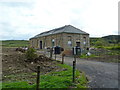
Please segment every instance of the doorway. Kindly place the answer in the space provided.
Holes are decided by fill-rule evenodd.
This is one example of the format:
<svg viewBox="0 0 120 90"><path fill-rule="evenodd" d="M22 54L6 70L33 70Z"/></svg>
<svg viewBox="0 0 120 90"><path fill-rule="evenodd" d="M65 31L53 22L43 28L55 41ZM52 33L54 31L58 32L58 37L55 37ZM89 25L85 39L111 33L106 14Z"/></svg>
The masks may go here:
<svg viewBox="0 0 120 90"><path fill-rule="evenodd" d="M40 49L42 49L42 41L40 41Z"/></svg>
<svg viewBox="0 0 120 90"><path fill-rule="evenodd" d="M79 47L80 47L80 42L76 42L76 46Z"/></svg>

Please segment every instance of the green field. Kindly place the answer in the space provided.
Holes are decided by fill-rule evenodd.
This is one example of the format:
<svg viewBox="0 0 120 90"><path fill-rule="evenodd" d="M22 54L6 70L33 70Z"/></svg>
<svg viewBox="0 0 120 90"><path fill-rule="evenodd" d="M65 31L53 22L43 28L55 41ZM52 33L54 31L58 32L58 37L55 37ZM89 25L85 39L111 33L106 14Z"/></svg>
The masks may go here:
<svg viewBox="0 0 120 90"><path fill-rule="evenodd" d="M64 69L65 69L64 71L54 72L53 72L43 75L40 76L40 88L71 88L69 87L78 88L87 88L87 82L88 82L84 73L82 73L77 70L76 69L75 79L76 77L75 82L74 84L72 81L72 67L64 64L58 64L58 66L59 66ZM33 85L29 84L27 81L18 81L16 82L7 82L3 83L2 87L3 89L4 90L6 88L30 88L35 89L36 87L36 83L31 84ZM11 78L15 78L14 74ZM36 73L32 74L30 75L36 75ZM34 79L36 79L35 77Z"/></svg>
<svg viewBox="0 0 120 90"><path fill-rule="evenodd" d="M29 41L27 40L6 40L4 41L4 40L0 42L2 42L2 46L5 47L24 47L29 45Z"/></svg>

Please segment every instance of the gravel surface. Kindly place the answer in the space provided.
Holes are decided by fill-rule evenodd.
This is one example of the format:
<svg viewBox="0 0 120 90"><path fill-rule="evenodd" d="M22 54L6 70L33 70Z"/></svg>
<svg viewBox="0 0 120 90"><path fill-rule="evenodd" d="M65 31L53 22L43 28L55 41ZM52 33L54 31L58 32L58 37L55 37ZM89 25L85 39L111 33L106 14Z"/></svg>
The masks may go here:
<svg viewBox="0 0 120 90"><path fill-rule="evenodd" d="M95 61L89 60L90 61L78 58L77 59L76 67L79 71L80 70L86 73L87 76L89 80L89 86L92 88L118 88L118 64L116 63L108 63ZM72 67L72 63L74 59L73 57L65 57L65 63L71 65ZM57 60L61 60L61 56L57 55Z"/></svg>

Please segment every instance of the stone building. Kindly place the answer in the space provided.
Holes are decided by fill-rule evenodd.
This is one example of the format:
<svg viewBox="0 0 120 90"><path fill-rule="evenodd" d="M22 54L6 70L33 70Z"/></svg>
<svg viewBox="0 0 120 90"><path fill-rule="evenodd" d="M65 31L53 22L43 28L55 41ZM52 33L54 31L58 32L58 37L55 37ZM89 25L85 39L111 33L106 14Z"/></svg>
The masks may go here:
<svg viewBox="0 0 120 90"><path fill-rule="evenodd" d="M82 51L83 50L89 47L90 47L89 38L89 34L73 26L69 25L65 25L65 26L58 28L48 31L41 33L37 35L32 38L30 38L30 46L35 48L38 49L45 49L49 47L59 46L63 48L64 48L64 50L72 49L74 46L78 46L81 47Z"/></svg>

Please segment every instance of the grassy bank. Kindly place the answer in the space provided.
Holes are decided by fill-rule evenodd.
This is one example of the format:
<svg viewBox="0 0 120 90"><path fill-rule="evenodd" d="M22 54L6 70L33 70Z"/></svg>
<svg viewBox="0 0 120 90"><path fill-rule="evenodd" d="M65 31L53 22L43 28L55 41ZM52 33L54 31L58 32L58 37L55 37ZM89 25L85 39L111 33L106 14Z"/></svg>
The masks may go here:
<svg viewBox="0 0 120 90"><path fill-rule="evenodd" d="M43 75L40 76L40 88L72 88L70 87L75 88L86 88L87 86L86 87L87 82L86 78L84 74L85 73L80 73L77 69L76 72L76 76L75 76L76 78L75 83L72 83L72 67L69 66L64 64L63 65L61 64L57 65L60 66L62 69L63 67L63 70L58 72L53 72ZM26 81L19 81L15 82L4 82L2 87L3 87L3 90L4 90L4 88L36 88L36 84L35 83L31 84ZM36 79L35 77L34 79ZM13 77L14 79L14 76Z"/></svg>
<svg viewBox="0 0 120 90"><path fill-rule="evenodd" d="M3 40L2 42L2 46L5 47L21 47L28 46L29 42L28 40Z"/></svg>

